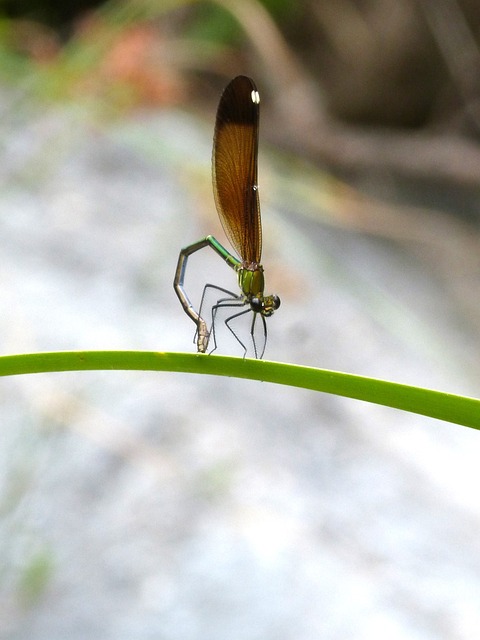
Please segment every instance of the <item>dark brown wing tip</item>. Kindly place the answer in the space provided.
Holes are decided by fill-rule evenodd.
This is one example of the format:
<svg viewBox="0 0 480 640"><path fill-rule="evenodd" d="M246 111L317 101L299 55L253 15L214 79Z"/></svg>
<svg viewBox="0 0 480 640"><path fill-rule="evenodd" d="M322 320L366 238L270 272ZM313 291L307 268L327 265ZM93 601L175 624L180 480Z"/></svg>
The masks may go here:
<svg viewBox="0 0 480 640"><path fill-rule="evenodd" d="M260 100L259 92L253 80L247 76L239 75L229 82L224 90L219 103L217 114L217 118L220 122L224 120L225 110L228 109L228 121L232 123L245 124L251 124L255 117L253 113L257 112L257 119ZM252 109L245 108L241 109L231 109L231 104L251 105Z"/></svg>

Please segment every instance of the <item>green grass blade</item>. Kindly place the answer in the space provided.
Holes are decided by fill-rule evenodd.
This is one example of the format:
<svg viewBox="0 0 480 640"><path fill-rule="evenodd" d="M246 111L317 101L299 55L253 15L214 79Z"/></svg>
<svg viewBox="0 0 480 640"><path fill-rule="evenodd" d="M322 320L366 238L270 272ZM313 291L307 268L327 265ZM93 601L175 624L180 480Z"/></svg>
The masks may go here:
<svg viewBox="0 0 480 640"><path fill-rule="evenodd" d="M141 370L181 372L225 376L258 380L324 392L387 406L474 428L480 429L480 400L432 390L344 373L295 365L258 360L180 353L133 351L75 351L25 354L0 357L0 376L47 372L98 370Z"/></svg>

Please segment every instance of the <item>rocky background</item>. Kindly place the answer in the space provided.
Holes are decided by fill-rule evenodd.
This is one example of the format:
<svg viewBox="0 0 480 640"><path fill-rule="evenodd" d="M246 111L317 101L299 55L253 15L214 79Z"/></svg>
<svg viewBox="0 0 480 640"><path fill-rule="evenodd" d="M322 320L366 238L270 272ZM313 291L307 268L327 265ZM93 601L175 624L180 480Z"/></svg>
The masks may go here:
<svg viewBox="0 0 480 640"><path fill-rule="evenodd" d="M439 13L423 2L371 3L296 3L296 11L249 3L241 16L237 4L172 3L156 10L146 3L111 4L56 24L39 21L40 15L7 13L1 91L0 337L2 354L75 349L193 350L193 325L183 312L171 287L179 249L209 233L224 239L214 208L210 175L211 140L218 94L231 76L247 72L255 78L262 96L260 177L267 289L281 295L283 305L270 320L266 358L335 369L479 397L478 265L475 100L460 101L434 33ZM78 372L4 378L0 385L1 520L0 635L13 640L100 639L327 639L382 636L401 639L474 639L479 625L480 570L479 434L472 430L360 402L244 380L152 372ZM391 25L379 43L394 45L407 30L401 16L429 36L421 61L439 77L411 83L429 95L430 107L400 118L393 107L359 108L361 90L342 90L329 76L345 57L343 79L363 88L355 48ZM234 288L234 274L207 249L193 259L188 285L197 300L206 280ZM475 43L475 5L442 2L435 5L453 8ZM370 53L378 83L393 81L380 69L389 56ZM238 346L222 334L219 352L240 355ZM369 90L370 101L396 103L392 96ZM343 35L346 14L357 29Z"/></svg>

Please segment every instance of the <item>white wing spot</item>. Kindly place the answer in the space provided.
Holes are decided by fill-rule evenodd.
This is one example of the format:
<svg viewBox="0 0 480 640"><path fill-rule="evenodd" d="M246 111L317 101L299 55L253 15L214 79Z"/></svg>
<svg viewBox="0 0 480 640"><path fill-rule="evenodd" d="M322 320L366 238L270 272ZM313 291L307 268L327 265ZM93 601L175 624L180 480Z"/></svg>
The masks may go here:
<svg viewBox="0 0 480 640"><path fill-rule="evenodd" d="M260 103L260 99L259 92L255 90L252 90L251 95L251 99L253 103L258 104Z"/></svg>

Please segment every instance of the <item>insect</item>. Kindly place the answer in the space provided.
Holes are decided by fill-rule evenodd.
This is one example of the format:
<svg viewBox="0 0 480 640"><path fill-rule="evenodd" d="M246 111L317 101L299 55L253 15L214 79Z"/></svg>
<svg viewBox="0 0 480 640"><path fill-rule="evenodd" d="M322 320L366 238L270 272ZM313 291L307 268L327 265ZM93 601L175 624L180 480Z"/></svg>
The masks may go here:
<svg viewBox="0 0 480 640"><path fill-rule="evenodd" d="M197 326L196 339L198 352L206 353L211 336L214 345L210 353L216 350L215 323L218 312L224 310L231 312L224 323L244 350L244 357L248 349L236 332L232 322L244 314L252 313L250 332L255 358L262 358L265 350L267 335L266 318L270 317L280 306L280 298L276 295L264 295L264 271L261 264L262 234L257 175L259 116L259 93L253 80L245 76L237 76L226 87L221 97L217 111L213 147L212 164L213 188L216 207L224 230L239 258L231 254L211 235L182 249L180 253L174 280L174 289L185 311ZM208 283L204 288L199 311L194 308L184 288L185 275L189 256L209 245L237 274L240 294ZM208 290L215 290L220 296L212 307L210 327L200 313ZM261 323L261 345L256 337L257 323Z"/></svg>

